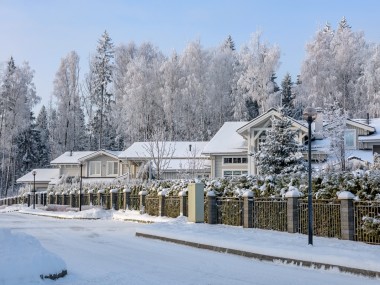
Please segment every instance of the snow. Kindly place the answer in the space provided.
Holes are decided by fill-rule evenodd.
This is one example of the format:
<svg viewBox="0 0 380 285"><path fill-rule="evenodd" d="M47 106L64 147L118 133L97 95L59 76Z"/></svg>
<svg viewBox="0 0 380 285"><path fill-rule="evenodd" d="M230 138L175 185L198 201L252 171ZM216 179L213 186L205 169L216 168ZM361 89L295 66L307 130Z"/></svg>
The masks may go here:
<svg viewBox="0 0 380 285"><path fill-rule="evenodd" d="M34 180L33 171L37 171L35 177L36 183L43 182L49 182L53 179L57 179L59 178L60 170L57 168L51 168L49 169L35 169L26 174L18 179L17 178L17 183L24 183L33 182Z"/></svg>
<svg viewBox="0 0 380 285"><path fill-rule="evenodd" d="M96 151L72 151L74 152L67 151L55 159L50 162L52 164L79 164L79 160L84 157L90 155L94 153Z"/></svg>
<svg viewBox="0 0 380 285"><path fill-rule="evenodd" d="M28 234L20 232L14 232L7 228L0 228L0 257L0 284L8 285L29 284L37 284L41 280L40 275L46 276L48 275L60 273L67 268L65 262L55 254L47 250L43 247L38 239ZM14 270L18 268L21 270Z"/></svg>
<svg viewBox="0 0 380 285"><path fill-rule="evenodd" d="M354 196L351 192L347 191L341 191L340 193L339 191L338 198L339 199L353 199L355 198L355 194Z"/></svg>
<svg viewBox="0 0 380 285"><path fill-rule="evenodd" d="M204 154L211 154L234 153L238 153L247 152L247 141L242 136L237 133L237 129L247 124L249 122L242 121L240 122L225 122L223 125L210 141L204 148L202 152Z"/></svg>
<svg viewBox="0 0 380 285"><path fill-rule="evenodd" d="M163 236L171 238L270 255L334 264L376 271L380 271L380 246L328 238L314 237L314 246L309 246L306 235L219 225L212 225L188 222L186 217L171 218L140 215L138 211L117 211L97 209L90 209L80 212L55 212L16 206L0 208L0 233L8 243L13 241L13 236L21 235L24 241L11 251L1 246L0 276L5 274L13 280L7 280L6 285L21 284L25 285L34 284L76 285L97 284L107 285L124 284L190 284L284 284L304 285L307 279L308 285L323 284L351 285L356 284L378 284L379 279L372 279L350 274L340 273L336 270L319 270L278 263L263 262L243 257L209 251L135 236L136 232ZM33 241L60 258L46 258L43 264L46 269L63 264L67 265L68 275L55 281L39 280L39 273L35 278L38 262L23 266L23 262L34 257L43 250L31 246L28 241ZM24 277L21 283L17 278L21 273ZM59 219L39 215L43 213ZM98 220L87 220L88 216ZM146 223L135 223L140 220Z"/></svg>
<svg viewBox="0 0 380 285"><path fill-rule="evenodd" d="M199 158L202 157L201 152L204 148L207 142L182 141L181 141L167 141L163 147L168 148L175 148L172 158L191 158L195 157ZM132 145L119 155L120 158L125 158L129 159L134 158L149 158L152 156L147 152L146 148L149 144L149 142L136 142L132 144ZM191 152L189 147L191 144Z"/></svg>

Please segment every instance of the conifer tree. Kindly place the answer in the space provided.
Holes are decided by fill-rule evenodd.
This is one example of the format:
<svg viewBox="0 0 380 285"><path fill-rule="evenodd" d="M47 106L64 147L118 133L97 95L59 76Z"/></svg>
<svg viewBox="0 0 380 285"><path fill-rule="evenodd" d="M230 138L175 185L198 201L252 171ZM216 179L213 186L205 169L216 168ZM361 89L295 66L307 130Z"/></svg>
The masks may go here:
<svg viewBox="0 0 380 285"><path fill-rule="evenodd" d="M291 77L289 73L287 73L281 83L281 96L282 100L281 100L283 111L286 115L293 117L293 116L295 112L294 107L295 109L294 102L295 96L292 89L293 83Z"/></svg>
<svg viewBox="0 0 380 285"><path fill-rule="evenodd" d="M272 118L272 128L266 132L266 140L260 146L260 150L255 155L255 157L260 174L265 175L269 175L290 174L306 171L305 163L301 151L302 146L295 140L296 131L291 129L292 121L286 116L282 114L281 118Z"/></svg>

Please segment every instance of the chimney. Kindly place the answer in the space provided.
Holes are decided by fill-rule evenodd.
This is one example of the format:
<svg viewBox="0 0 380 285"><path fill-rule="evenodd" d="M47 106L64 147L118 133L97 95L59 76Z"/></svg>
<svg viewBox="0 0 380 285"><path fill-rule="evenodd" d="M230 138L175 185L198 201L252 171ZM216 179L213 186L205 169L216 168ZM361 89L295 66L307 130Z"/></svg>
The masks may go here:
<svg viewBox="0 0 380 285"><path fill-rule="evenodd" d="M366 122L368 126L370 122L369 117L369 113L365 114L367 115Z"/></svg>
<svg viewBox="0 0 380 285"><path fill-rule="evenodd" d="M70 156L72 156L73 151L71 149L70 152Z"/></svg>
<svg viewBox="0 0 380 285"><path fill-rule="evenodd" d="M317 116L314 123L314 135L315 139L322 139L323 137L323 112L322 108L316 108L317 114Z"/></svg>
<svg viewBox="0 0 380 285"><path fill-rule="evenodd" d="M190 144L189 144L189 149L190 153L192 149L192 145Z"/></svg>

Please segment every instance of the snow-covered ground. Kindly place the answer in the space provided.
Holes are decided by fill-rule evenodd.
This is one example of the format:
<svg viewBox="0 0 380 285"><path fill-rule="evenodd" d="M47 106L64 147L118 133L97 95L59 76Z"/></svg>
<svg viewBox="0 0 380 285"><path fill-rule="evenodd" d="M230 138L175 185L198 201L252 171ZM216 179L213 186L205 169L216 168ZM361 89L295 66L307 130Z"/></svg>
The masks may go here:
<svg viewBox="0 0 380 285"><path fill-rule="evenodd" d="M336 270L318 270L277 263L263 262L243 257L209 251L160 241L135 237L135 231L202 243L273 255L331 263L378 271L380 271L380 246L368 245L361 243L314 237L314 246L307 246L307 236L254 229L245 229L238 227L189 223L184 217L175 219L152 217L132 211L106 211L98 209L89 209L80 213L70 212L53 212L21 207L0 208L0 276L8 276L6 280L0 278L0 285L26 284L53 284L57 285L72 284L100 284L104 285L129 284L301 284L379 284L380 280L340 273ZM55 281L39 279L41 268L37 266L38 262L28 262L32 258L44 255L48 257L45 262L45 269L54 270L65 265L69 275ZM134 220L154 221L154 224L129 222L125 219ZM10 250L3 248L6 243L18 244ZM22 282L15 276L23 276ZM45 215L60 217L53 218Z"/></svg>

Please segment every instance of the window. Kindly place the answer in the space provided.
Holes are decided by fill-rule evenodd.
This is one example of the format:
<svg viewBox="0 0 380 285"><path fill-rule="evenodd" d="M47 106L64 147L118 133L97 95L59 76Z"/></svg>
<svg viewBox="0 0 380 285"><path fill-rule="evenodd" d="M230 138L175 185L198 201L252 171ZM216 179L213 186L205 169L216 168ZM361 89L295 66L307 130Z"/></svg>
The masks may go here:
<svg viewBox="0 0 380 285"><path fill-rule="evenodd" d="M246 164L248 162L247 157L224 157L223 160L223 164Z"/></svg>
<svg viewBox="0 0 380 285"><path fill-rule="evenodd" d="M111 176L118 175L118 162L116 161L107 161L107 176Z"/></svg>
<svg viewBox="0 0 380 285"><path fill-rule="evenodd" d="M349 129L345 130L344 138L345 142L345 147L349 149L355 149L356 147L356 130L354 129Z"/></svg>
<svg viewBox="0 0 380 285"><path fill-rule="evenodd" d="M89 176L101 176L101 162L99 161L90 161L89 164Z"/></svg>
<svg viewBox="0 0 380 285"><path fill-rule="evenodd" d="M234 177L243 175L247 175L248 173L248 171L244 170L226 170L224 171L223 172L223 176L227 178L228 177Z"/></svg>

